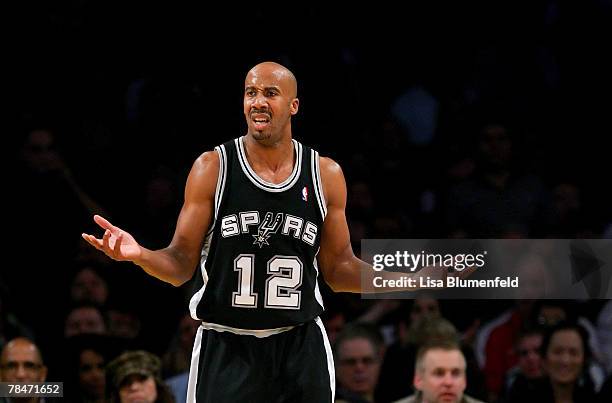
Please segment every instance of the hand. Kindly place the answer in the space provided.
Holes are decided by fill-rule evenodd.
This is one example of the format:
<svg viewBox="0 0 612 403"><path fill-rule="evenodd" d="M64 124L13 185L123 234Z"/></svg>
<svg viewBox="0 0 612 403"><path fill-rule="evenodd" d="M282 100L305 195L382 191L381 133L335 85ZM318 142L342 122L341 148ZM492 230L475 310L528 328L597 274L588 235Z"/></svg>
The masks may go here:
<svg viewBox="0 0 612 403"><path fill-rule="evenodd" d="M461 279L465 279L472 275L477 270L476 266L471 266L466 268L461 271L454 271L447 276L452 277L457 277Z"/></svg>
<svg viewBox="0 0 612 403"><path fill-rule="evenodd" d="M83 233L82 236L86 241L97 249L103 252L112 259L119 261L136 261L142 254L142 248L130 234L113 225L109 221L98 215L94 215L94 220L99 226L105 230L104 234L102 239L97 239L95 236Z"/></svg>
<svg viewBox="0 0 612 403"><path fill-rule="evenodd" d="M442 266L438 266L432 265L434 266L425 266L413 274L413 278L422 278L428 280L433 280L437 281L440 280L445 281L447 276L448 276L448 272L446 268Z"/></svg>
<svg viewBox="0 0 612 403"><path fill-rule="evenodd" d="M419 287L425 289L441 289L437 284L441 281L445 284L447 277L456 277L462 279L464 279L472 275L476 270L475 266L468 267L461 271L452 270L450 273L447 268L442 266L427 266L422 268L411 276L414 278L422 278L424 284L430 284L430 287ZM419 284L422 284L420 281Z"/></svg>

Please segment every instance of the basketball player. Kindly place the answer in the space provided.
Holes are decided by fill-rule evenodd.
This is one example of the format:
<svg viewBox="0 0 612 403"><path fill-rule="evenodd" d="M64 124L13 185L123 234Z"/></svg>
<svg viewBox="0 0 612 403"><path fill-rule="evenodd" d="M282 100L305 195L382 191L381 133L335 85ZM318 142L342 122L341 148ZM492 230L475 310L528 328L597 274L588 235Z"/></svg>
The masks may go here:
<svg viewBox="0 0 612 403"><path fill-rule="evenodd" d="M298 112L297 83L291 71L276 63L266 62L254 66L245 77L244 112L248 128L246 135L227 142L200 156L195 162L187 180L184 204L180 213L173 239L167 248L155 251L144 248L128 233L99 216L93 218L105 231L102 240L83 233L85 240L115 260L134 262L152 276L178 286L191 279L197 267L200 286L188 305L193 318L202 322L197 333L192 354L188 392L188 402L333 402L335 387L333 359L329 343L319 316L324 309L317 283L320 268L325 280L335 292L360 292L361 272L372 268L356 257L351 249L345 213L346 185L339 164L291 138L291 117Z"/></svg>

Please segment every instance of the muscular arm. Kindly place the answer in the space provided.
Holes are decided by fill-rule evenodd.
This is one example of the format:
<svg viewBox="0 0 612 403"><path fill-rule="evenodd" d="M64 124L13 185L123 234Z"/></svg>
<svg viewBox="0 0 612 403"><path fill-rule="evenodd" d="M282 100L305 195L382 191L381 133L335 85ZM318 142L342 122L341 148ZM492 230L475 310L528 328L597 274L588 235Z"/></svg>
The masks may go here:
<svg viewBox="0 0 612 403"><path fill-rule="evenodd" d="M345 213L347 194L346 183L340 167L336 162L327 158L320 158L321 178L327 203L327 215L324 222L319 257L319 263L326 281L335 292L346 292L363 293L397 291L412 291L419 287L390 288L382 287L375 289L372 285L375 275L387 279L398 279L406 274L390 272L375 272L370 265L355 256L350 243L350 236Z"/></svg>
<svg viewBox="0 0 612 403"><path fill-rule="evenodd" d="M96 215L93 220L105 230L103 238L98 239L91 235L83 234L83 238L95 247L114 259L120 261L130 261L143 268L145 272L163 281L179 286L190 279L199 261L203 241L212 219L214 212L214 197L219 168L219 159L216 152L205 152L194 163L188 178L185 190L185 199L177 223L173 238L169 246L163 249L151 250L142 246L128 233L113 225L105 219Z"/></svg>
<svg viewBox="0 0 612 403"><path fill-rule="evenodd" d="M361 272L365 270L372 271L371 266L355 256L350 243L350 236L345 214L347 195L346 185L342 171L339 165L331 159L322 157L320 161L321 179L327 204L327 214L323 226L321 245L318 258L326 283L336 292L361 292Z"/></svg>
<svg viewBox="0 0 612 403"><path fill-rule="evenodd" d="M399 291L412 291L420 289L419 285L402 287L390 287L386 285L378 287L373 286L374 277L379 277L385 280L397 280L408 277L415 278L422 276L440 279L446 276L446 271L433 267L426 267L415 273L408 274L404 273L383 271L378 272L374 271L371 265L363 261L355 256L350 243L350 236L345 214L347 195L346 184L340 166L330 158L321 158L320 162L321 178L327 205L327 215L324 222L320 249L318 259L324 277L329 286L336 292L346 292L365 293Z"/></svg>

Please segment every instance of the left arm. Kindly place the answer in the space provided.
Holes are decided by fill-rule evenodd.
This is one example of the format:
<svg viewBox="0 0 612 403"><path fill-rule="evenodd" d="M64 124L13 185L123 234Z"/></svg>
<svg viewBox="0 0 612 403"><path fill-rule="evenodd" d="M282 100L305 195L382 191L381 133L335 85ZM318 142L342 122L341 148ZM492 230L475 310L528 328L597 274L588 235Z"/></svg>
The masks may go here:
<svg viewBox="0 0 612 403"><path fill-rule="evenodd" d="M325 280L334 292L361 292L361 270L372 270L371 266L359 259L355 256L350 243L350 236L345 214L347 195L346 183L340 166L333 160L321 156L320 161L321 179L327 204L327 215L324 222L318 259Z"/></svg>
<svg viewBox="0 0 612 403"><path fill-rule="evenodd" d="M334 292L352 292L356 293L369 292L407 291L419 289L418 287L392 288L381 287L376 289L372 286L374 277L378 276L387 279L397 279L408 276L406 273L388 272L384 271L375 272L371 265L356 257L351 247L349 231L345 213L347 194L346 183L340 166L334 161L328 158L320 157L321 178L327 205L327 215L324 221L320 249L318 259L325 280Z"/></svg>

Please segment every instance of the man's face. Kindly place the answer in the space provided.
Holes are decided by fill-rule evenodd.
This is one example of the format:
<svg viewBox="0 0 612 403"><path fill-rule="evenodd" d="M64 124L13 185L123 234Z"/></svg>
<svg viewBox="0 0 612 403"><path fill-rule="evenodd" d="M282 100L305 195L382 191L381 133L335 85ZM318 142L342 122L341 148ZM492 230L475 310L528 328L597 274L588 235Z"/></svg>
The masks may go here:
<svg viewBox="0 0 612 403"><path fill-rule="evenodd" d="M244 112L249 132L256 140L271 144L276 143L290 127L290 117L297 113L299 102L296 97L295 82L292 76L279 66L264 64L257 66L250 71L245 79L244 106Z"/></svg>
<svg viewBox="0 0 612 403"><path fill-rule="evenodd" d="M102 317L99 311L92 307L81 307L73 310L68 316L65 323L65 337L71 337L80 334L103 334L106 330L106 326Z"/></svg>
<svg viewBox="0 0 612 403"><path fill-rule="evenodd" d="M108 288L106 283L93 269L85 267L75 277L71 285L71 296L74 301L82 302L83 301L100 305L104 305L108 296Z"/></svg>
<svg viewBox="0 0 612 403"><path fill-rule="evenodd" d="M338 360L337 375L339 383L345 388L352 392L360 394L367 394L373 392L378 381L380 369L380 359L379 355L375 350L370 341L364 338L356 338L343 341L338 350Z"/></svg>
<svg viewBox="0 0 612 403"><path fill-rule="evenodd" d="M517 347L518 357L518 365L522 372L527 378L531 379L539 377L542 375L542 367L540 349L542 342L542 336L539 334L532 334L524 337L520 340Z"/></svg>
<svg viewBox="0 0 612 403"><path fill-rule="evenodd" d="M46 379L47 369L43 364L39 353L37 349L32 343L19 339L11 342L6 346L0 358L0 380L4 382L42 382Z"/></svg>
<svg viewBox="0 0 612 403"><path fill-rule="evenodd" d="M417 369L414 379L414 385L423 395L423 403L455 403L461 401L466 385L465 369L466 365L465 360L462 354L459 350L453 350L433 349L426 352L423 358L422 367Z"/></svg>
<svg viewBox="0 0 612 403"><path fill-rule="evenodd" d="M422 318L427 317L439 317L440 315L439 304L437 300L432 298L426 297L418 298L415 299L410 313L411 323L414 324L418 323Z"/></svg>

